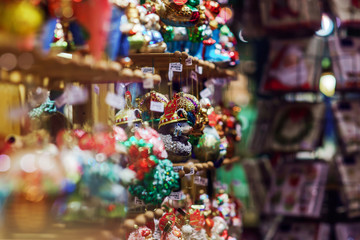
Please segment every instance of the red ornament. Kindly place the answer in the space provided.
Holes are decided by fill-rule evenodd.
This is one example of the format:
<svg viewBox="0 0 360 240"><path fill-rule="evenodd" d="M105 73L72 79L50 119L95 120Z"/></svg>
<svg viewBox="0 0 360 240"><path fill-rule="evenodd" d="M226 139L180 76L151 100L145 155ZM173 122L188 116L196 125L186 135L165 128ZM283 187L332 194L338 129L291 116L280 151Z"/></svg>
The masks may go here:
<svg viewBox="0 0 360 240"><path fill-rule="evenodd" d="M93 138L93 136L88 133L85 133L79 140L79 145L80 149L85 150L93 150L95 147L95 142Z"/></svg>
<svg viewBox="0 0 360 240"><path fill-rule="evenodd" d="M169 224L170 224L170 229L172 229L173 228L175 224L175 220L176 218L174 214L172 213L167 213L165 214L160 218L159 223L159 227L161 231L164 231L166 226Z"/></svg>
<svg viewBox="0 0 360 240"><path fill-rule="evenodd" d="M151 230L149 229L142 229L141 232L141 236L146 237L150 236L151 234Z"/></svg>
<svg viewBox="0 0 360 240"><path fill-rule="evenodd" d="M180 5L181 6L187 3L187 0L174 0L174 2L176 5Z"/></svg>
<svg viewBox="0 0 360 240"><path fill-rule="evenodd" d="M194 213L190 214L190 225L193 226L196 231L200 231L203 227L205 223L205 219L204 217L199 210L196 210Z"/></svg>

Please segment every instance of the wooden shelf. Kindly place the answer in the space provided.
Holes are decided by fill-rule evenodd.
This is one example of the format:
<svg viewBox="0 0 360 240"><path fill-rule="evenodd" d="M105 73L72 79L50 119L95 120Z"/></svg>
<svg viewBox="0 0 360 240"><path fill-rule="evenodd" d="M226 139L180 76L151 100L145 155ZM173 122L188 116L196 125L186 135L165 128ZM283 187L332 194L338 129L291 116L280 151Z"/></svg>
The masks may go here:
<svg viewBox="0 0 360 240"><path fill-rule="evenodd" d="M169 67L169 63L174 62L181 62L183 66L183 70L190 72L191 70L195 70L195 65L203 67L203 72L202 76L206 78L209 77L235 78L236 74L234 71L223 69L218 67L213 63L206 61L200 60L194 57L189 55L185 52L180 52L178 51L174 53L145 53L131 54L130 57L133 62L133 68L154 67L156 71L168 71ZM192 58L192 65L188 66L185 62L187 58ZM201 75L198 76L201 78Z"/></svg>
<svg viewBox="0 0 360 240"><path fill-rule="evenodd" d="M16 66L11 69L1 69L0 81L17 84L38 85L46 87L52 86L54 82L66 83L71 82L77 82L87 84L96 84L122 82L140 82L148 78L152 78L156 83L161 81L160 75L146 74L137 69L124 68L117 62L101 60L102 61L96 61L90 56L83 57L77 54L69 55L72 59L69 59L57 56L46 56L37 51L21 51L12 46L0 46L0 56L6 56L14 60ZM21 77L14 77L13 73L21 74ZM27 58L25 64L21 64L23 58Z"/></svg>

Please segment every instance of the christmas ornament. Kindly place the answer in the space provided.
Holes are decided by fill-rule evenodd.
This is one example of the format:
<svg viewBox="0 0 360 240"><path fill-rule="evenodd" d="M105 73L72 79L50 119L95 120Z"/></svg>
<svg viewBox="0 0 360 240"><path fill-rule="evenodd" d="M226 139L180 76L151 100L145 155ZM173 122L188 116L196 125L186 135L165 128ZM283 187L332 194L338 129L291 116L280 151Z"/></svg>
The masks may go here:
<svg viewBox="0 0 360 240"><path fill-rule="evenodd" d="M214 162L219 159L220 151L220 145L221 143L220 138L215 128L208 126L206 126L204 130L204 134L200 137L197 144L195 145L193 150L196 158L201 161L204 162L212 161Z"/></svg>
<svg viewBox="0 0 360 240"><path fill-rule="evenodd" d="M158 129L158 124L160 120L160 118L163 114L165 112L155 109L158 111L151 110L152 104L152 102L159 103L163 103L164 107L165 108L169 101L166 96L160 93L154 91L150 91L150 92L145 94L142 98L139 103L139 109L140 109L142 113L142 117L143 121L148 121L150 124L154 129Z"/></svg>
<svg viewBox="0 0 360 240"><path fill-rule="evenodd" d="M167 46L160 32L159 33L160 28L161 28L159 23L160 19L158 15L154 13L149 13L147 9L145 7L141 6L142 7L138 7L138 8L140 12L140 20L144 27L145 28L143 32L145 40L146 40L146 44L142 49L141 47L140 52L163 52L166 50Z"/></svg>
<svg viewBox="0 0 360 240"><path fill-rule="evenodd" d="M136 130L134 136L138 139L142 139L151 144L152 144L152 150L155 156L161 159L163 159L167 158L167 152L166 152L164 143L162 141L160 136L158 132L152 128L148 127L143 127L145 128L140 128Z"/></svg>
<svg viewBox="0 0 360 240"><path fill-rule="evenodd" d="M22 36L26 36L34 34L38 29L43 21L43 17L41 12L39 8L30 3L26 1L21 1L17 2L1 3L0 6L0 10L2 13L0 17L0 29L5 30L6 32Z"/></svg>
<svg viewBox="0 0 360 240"><path fill-rule="evenodd" d="M140 127L142 123L141 112L140 110L133 107L131 103L132 102L132 98L131 94L128 90L125 94L125 99L126 103L125 108L121 110L117 113L115 117L116 121L116 125L121 127L129 131L131 127L135 128Z"/></svg>
<svg viewBox="0 0 360 240"><path fill-rule="evenodd" d="M211 239L216 240L223 240L227 239L228 235L227 234L228 226L226 222L222 217L217 216L213 218L213 220L214 224L212 229L211 230Z"/></svg>
<svg viewBox="0 0 360 240"><path fill-rule="evenodd" d="M177 5L176 3L165 0L159 1L152 1L150 2L155 9L155 11L160 17L161 21L168 25L175 26L190 27L197 26L201 25L205 18L204 10L205 10L203 6L199 6L199 1L189 1L185 4L181 5Z"/></svg>
<svg viewBox="0 0 360 240"><path fill-rule="evenodd" d="M153 240L154 238L152 236L153 233L152 233L151 229L150 229L146 227L141 227L135 230L136 231L131 232L128 238L128 240Z"/></svg>
<svg viewBox="0 0 360 240"><path fill-rule="evenodd" d="M146 174L152 171L152 170L158 163L159 159L158 161L157 157L151 154L152 148L152 144L144 142L146 141L142 139L140 139L140 140L133 136L133 137L129 138L129 140L124 143L128 150L128 168L132 170L136 173L137 179L142 180L143 180Z"/></svg>
<svg viewBox="0 0 360 240"><path fill-rule="evenodd" d="M175 162L186 161L189 157L191 153L192 147L188 141L188 137L191 133L192 127L196 122L197 115L199 110L199 103L197 99L193 96L189 94L181 93L177 93L171 101L166 105L164 114L161 118L159 124L159 132L162 139L164 143L170 159Z"/></svg>
<svg viewBox="0 0 360 240"><path fill-rule="evenodd" d="M178 181L178 173L173 171L172 163L168 159L159 161L154 170L144 176L144 178L142 181L138 181L133 185L130 186L129 190L132 195L136 196L142 200L146 203L160 204L166 196L170 195L173 189L179 188Z"/></svg>

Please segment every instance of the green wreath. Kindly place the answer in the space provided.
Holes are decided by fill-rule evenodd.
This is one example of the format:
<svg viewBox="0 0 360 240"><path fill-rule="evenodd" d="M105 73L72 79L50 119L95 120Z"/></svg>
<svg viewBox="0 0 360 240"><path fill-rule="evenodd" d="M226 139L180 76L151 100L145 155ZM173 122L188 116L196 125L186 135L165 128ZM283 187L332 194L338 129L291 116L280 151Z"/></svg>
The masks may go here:
<svg viewBox="0 0 360 240"><path fill-rule="evenodd" d="M293 108L290 108L283 112L279 119L275 128L275 132L274 137L277 142L284 145L289 145L299 143L299 141L303 140L311 131L313 127L313 121L314 119L312 111L308 108L306 107L297 107ZM303 113L303 120L305 123L305 125L302 130L298 134L293 137L287 137L282 134L286 121L288 121L290 116L294 114L300 114Z"/></svg>

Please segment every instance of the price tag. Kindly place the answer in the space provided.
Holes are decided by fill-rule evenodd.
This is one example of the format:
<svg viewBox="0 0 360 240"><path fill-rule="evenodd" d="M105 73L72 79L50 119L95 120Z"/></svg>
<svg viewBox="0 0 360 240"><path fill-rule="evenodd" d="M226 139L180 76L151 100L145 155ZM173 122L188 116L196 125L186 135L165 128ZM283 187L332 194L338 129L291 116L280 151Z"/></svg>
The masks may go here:
<svg viewBox="0 0 360 240"><path fill-rule="evenodd" d="M144 206L145 205L144 201L140 199L137 197L135 197L134 202L136 205Z"/></svg>
<svg viewBox="0 0 360 240"><path fill-rule="evenodd" d="M150 89L154 88L154 83L153 79L145 79L143 82L143 88L146 89Z"/></svg>
<svg viewBox="0 0 360 240"><path fill-rule="evenodd" d="M172 192L169 196L170 199L175 200L181 200L182 198L183 193L181 191L179 192Z"/></svg>
<svg viewBox="0 0 360 240"><path fill-rule="evenodd" d="M82 104L87 102L88 98L88 92L86 88L75 86L70 86L69 88L65 90L66 92L67 104L71 105Z"/></svg>
<svg viewBox="0 0 360 240"><path fill-rule="evenodd" d="M198 81L198 77L196 72L192 70L190 74L190 78L196 81Z"/></svg>
<svg viewBox="0 0 360 240"><path fill-rule="evenodd" d="M195 176L194 179L194 184L198 185L202 185L202 178L199 176Z"/></svg>
<svg viewBox="0 0 360 240"><path fill-rule="evenodd" d="M211 90L208 88L206 88L200 92L201 99L202 98L207 98L211 96L212 94Z"/></svg>
<svg viewBox="0 0 360 240"><path fill-rule="evenodd" d="M168 77L169 81L172 81L173 79L173 72L170 68L168 72Z"/></svg>
<svg viewBox="0 0 360 240"><path fill-rule="evenodd" d="M117 109L123 109L125 105L125 101L123 96L118 95L109 92L107 95L105 100L108 105Z"/></svg>
<svg viewBox="0 0 360 240"><path fill-rule="evenodd" d="M141 70L144 74L147 73L154 73L154 67L142 67Z"/></svg>
<svg viewBox="0 0 360 240"><path fill-rule="evenodd" d="M183 170L184 167L182 166L173 166L173 170L176 172L178 172L182 170Z"/></svg>
<svg viewBox="0 0 360 240"><path fill-rule="evenodd" d="M203 186L208 186L208 179L206 178L202 178L201 181Z"/></svg>
<svg viewBox="0 0 360 240"><path fill-rule="evenodd" d="M88 98L88 92L86 88L84 88L77 86L68 85L65 89L63 94L55 100L55 105L58 107L60 107L64 105L64 104L73 105L82 104L87 102Z"/></svg>
<svg viewBox="0 0 360 240"><path fill-rule="evenodd" d="M201 66L196 65L196 72L200 74L200 76L203 72L203 67Z"/></svg>
<svg viewBox="0 0 360 240"><path fill-rule="evenodd" d="M150 110L156 112L162 112L160 113L164 112L164 104L160 102L152 101L150 103Z"/></svg>
<svg viewBox="0 0 360 240"><path fill-rule="evenodd" d="M190 176L195 174L195 172L194 168L190 168L190 172L187 174L184 175L186 176Z"/></svg>
<svg viewBox="0 0 360 240"><path fill-rule="evenodd" d="M207 178L203 178L199 176L196 176L194 179L194 184L202 186L207 186L208 184L208 180Z"/></svg>
<svg viewBox="0 0 360 240"><path fill-rule="evenodd" d="M190 57L188 57L185 61L186 66L191 66L192 64L192 58Z"/></svg>
<svg viewBox="0 0 360 240"><path fill-rule="evenodd" d="M182 72L183 66L181 63L176 62L174 63L170 63L169 66L169 70L172 70L174 72Z"/></svg>

